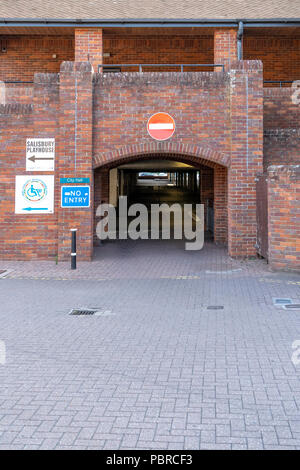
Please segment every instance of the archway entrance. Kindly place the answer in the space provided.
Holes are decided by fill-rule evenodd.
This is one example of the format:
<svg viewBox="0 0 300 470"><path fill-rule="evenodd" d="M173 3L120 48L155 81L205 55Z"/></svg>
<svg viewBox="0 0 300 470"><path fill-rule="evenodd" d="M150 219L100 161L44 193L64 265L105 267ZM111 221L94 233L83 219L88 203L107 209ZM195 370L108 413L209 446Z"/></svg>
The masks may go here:
<svg viewBox="0 0 300 470"><path fill-rule="evenodd" d="M227 168L214 162L203 159L197 161L193 158L178 154L154 154L127 157L102 165L95 169L94 178L95 202L94 244L96 248L101 244L101 248L105 247L108 242L99 242L96 229L101 218L97 214L97 209L100 204L107 203L119 209L119 197L126 197L128 206L135 204L143 204L149 209L152 204L173 206L174 204L179 205L183 208L185 204L192 205L192 217L196 220L196 204L202 204L205 234L205 243L214 243L226 246L228 240L227 213ZM170 243L163 244L165 250L173 243L172 247L182 248L183 244L174 239L175 229L175 216L172 220ZM160 220L160 240L164 239L164 230ZM149 231L153 225L149 219ZM128 224L132 220L128 217ZM118 233L116 239L120 239Z"/></svg>

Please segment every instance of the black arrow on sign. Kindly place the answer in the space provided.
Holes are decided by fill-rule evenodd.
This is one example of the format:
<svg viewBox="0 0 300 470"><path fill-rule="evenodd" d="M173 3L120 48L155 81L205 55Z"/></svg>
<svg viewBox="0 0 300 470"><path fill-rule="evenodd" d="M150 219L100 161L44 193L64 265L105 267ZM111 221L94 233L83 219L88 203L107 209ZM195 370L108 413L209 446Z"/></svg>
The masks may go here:
<svg viewBox="0 0 300 470"><path fill-rule="evenodd" d="M34 155L30 157L27 159L33 162L35 162L37 160L54 160L54 158L48 157L42 158L44 157L37 157Z"/></svg>

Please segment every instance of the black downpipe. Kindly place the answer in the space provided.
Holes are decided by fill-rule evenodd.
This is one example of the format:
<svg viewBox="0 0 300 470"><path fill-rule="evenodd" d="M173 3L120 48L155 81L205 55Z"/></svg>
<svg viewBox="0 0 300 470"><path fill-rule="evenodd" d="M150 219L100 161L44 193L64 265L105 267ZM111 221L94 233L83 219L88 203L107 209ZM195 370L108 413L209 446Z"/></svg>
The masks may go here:
<svg viewBox="0 0 300 470"><path fill-rule="evenodd" d="M242 60L243 58L243 48L242 43L244 28L243 22L239 20L239 24L237 34L237 52L238 60Z"/></svg>

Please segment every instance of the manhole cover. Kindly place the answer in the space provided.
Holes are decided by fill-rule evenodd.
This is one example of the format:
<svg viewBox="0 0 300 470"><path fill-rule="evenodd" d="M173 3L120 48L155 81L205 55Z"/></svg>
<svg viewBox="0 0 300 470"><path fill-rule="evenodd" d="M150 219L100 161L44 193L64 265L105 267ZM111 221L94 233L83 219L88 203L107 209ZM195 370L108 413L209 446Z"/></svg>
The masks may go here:
<svg viewBox="0 0 300 470"><path fill-rule="evenodd" d="M212 310L219 310L224 309L224 306L218 305L210 305L212 306L208 306L207 309Z"/></svg>
<svg viewBox="0 0 300 470"><path fill-rule="evenodd" d="M289 298L274 298L273 301L274 305L283 305L292 304L292 300Z"/></svg>
<svg viewBox="0 0 300 470"><path fill-rule="evenodd" d="M284 309L291 310L296 309L294 310L299 309L300 309L300 304L298 304L294 303L296 304L292 304L284 305L283 307Z"/></svg>
<svg viewBox="0 0 300 470"><path fill-rule="evenodd" d="M92 309L72 309L69 314L72 315L94 315L97 311L98 310Z"/></svg>

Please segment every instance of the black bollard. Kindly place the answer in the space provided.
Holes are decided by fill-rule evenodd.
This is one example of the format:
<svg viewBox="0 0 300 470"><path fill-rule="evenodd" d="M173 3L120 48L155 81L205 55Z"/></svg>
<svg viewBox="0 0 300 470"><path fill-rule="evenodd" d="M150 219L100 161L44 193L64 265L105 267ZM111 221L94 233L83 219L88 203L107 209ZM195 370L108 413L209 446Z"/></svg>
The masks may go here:
<svg viewBox="0 0 300 470"><path fill-rule="evenodd" d="M71 268L72 270L76 269L76 235L77 229L71 229Z"/></svg>

